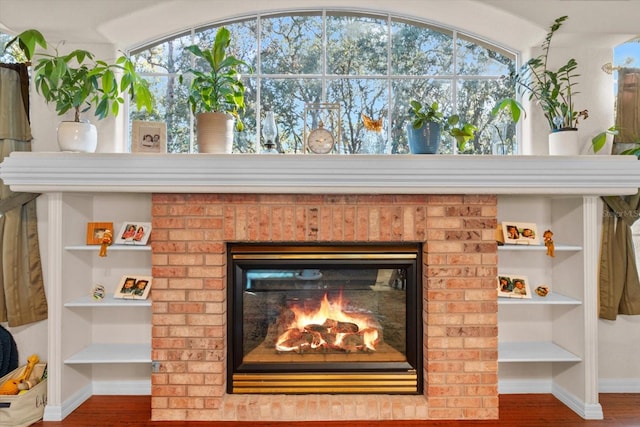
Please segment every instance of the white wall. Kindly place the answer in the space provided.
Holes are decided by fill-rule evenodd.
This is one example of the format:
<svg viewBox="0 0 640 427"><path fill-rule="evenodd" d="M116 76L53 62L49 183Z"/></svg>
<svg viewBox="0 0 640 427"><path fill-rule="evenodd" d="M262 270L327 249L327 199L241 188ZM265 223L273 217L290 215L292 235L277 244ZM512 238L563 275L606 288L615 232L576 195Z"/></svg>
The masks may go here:
<svg viewBox="0 0 640 427"><path fill-rule="evenodd" d="M135 0L116 2L109 0L94 0L87 2L68 0L0 0L0 24L16 32L29 28L40 28L48 38L69 40L68 48L76 45L96 51L102 57L115 56L116 50L138 46L164 35L174 34L192 25L236 17L260 11L319 6L342 8L351 7L386 11L452 26L521 52L526 56L539 53L538 48L552 21L559 16L568 15L569 19L554 39L552 62L565 62L570 55L578 61L581 77L579 83L580 93L575 100L578 107L590 109L590 118L581 125L581 138L585 143L597 132L610 126L613 119L613 104L612 77L600 70L602 65L612 60L612 47L637 35L640 30L636 20L640 13L640 2L608 0L570 1L548 0L397 0L391 3L386 0L319 0L313 1L285 0L232 2L216 0ZM640 391L640 365L635 362L635 356L640 348L640 318L622 316L617 322L600 322L600 377L607 382L608 391L615 391L623 385L634 384L634 391ZM56 151L54 137L58 119L53 111L34 95L32 107L33 146L35 151ZM528 117L523 124L526 152L533 154L546 154L547 129L537 108L528 108ZM123 121L108 119L99 124L99 152L119 151L125 136ZM29 341L45 340L39 337Z"/></svg>

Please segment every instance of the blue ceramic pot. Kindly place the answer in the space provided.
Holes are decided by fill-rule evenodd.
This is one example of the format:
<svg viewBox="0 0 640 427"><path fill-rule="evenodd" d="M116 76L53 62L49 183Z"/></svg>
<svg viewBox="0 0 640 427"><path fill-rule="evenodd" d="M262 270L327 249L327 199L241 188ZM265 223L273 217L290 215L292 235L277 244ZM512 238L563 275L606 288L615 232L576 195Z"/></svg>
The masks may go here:
<svg viewBox="0 0 640 427"><path fill-rule="evenodd" d="M426 122L420 129L414 129L411 124L407 124L407 130L410 152L413 154L437 154L441 141L441 126L439 123L431 122Z"/></svg>

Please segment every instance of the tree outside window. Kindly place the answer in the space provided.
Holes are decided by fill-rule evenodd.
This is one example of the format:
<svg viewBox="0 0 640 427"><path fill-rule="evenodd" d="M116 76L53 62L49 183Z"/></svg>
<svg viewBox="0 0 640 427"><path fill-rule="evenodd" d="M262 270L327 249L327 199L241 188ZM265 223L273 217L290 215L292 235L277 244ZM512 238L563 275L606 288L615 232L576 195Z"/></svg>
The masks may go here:
<svg viewBox="0 0 640 427"><path fill-rule="evenodd" d="M499 125L510 139L515 140L515 126L507 122L499 123L489 113L498 100L515 94L513 88L505 85L503 77L515 68L515 55L491 44L453 30L386 14L320 10L263 15L198 28L133 52L137 67L151 79L158 107L152 114L132 110L129 118L137 120L154 120L167 122L168 152L192 152L197 150L193 121L187 104L186 85L178 84L177 75L190 67L192 59L183 47L195 43L203 47L211 45L218 26L225 25L232 32L232 54L253 65L253 74L245 76L247 108L243 120L247 129L235 136L234 153L253 153L261 151L260 126L266 110L274 111L278 127L277 150L284 153L302 153L303 145L305 104L327 102L340 104L341 122L339 152L345 154L396 154L409 153L405 130L409 99L416 98L428 102L438 102L447 113L456 113L479 128L476 138L468 144L468 154L490 154L493 129ZM441 147L442 153L453 153L456 147L452 140ZM382 124L375 130L365 126L367 119Z"/></svg>

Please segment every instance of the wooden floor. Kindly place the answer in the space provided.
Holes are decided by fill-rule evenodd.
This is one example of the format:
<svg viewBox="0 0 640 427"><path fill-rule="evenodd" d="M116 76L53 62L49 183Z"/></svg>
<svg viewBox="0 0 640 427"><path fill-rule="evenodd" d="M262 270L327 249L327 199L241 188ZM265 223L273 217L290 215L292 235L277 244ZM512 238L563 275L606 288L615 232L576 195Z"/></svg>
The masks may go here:
<svg viewBox="0 0 640 427"><path fill-rule="evenodd" d="M56 426L75 427L182 427L210 426L243 427L291 426L310 427L337 427L341 426L360 427L395 426L393 427L434 426L449 427L460 426L572 427L579 426L597 427L640 426L640 394L600 394L600 401L603 407L604 420L584 420L550 395L500 395L500 419L491 421L392 421L380 422L360 421L338 422L305 422L301 423L281 422L154 422L150 421L150 396L94 396L82 405L62 422L38 422L31 427L52 427Z"/></svg>

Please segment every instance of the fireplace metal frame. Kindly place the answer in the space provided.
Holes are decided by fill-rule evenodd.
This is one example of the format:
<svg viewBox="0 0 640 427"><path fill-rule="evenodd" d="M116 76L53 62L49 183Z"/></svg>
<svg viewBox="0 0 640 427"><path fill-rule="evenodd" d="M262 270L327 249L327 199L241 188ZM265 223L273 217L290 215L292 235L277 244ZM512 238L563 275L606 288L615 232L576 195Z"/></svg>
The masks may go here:
<svg viewBox="0 0 640 427"><path fill-rule="evenodd" d="M422 273L421 244L329 244L325 245L229 243L227 243L228 297L227 393L366 393L421 394L423 390ZM346 362L302 363L243 364L243 322L242 318L243 278L243 268L290 268L295 265L308 266L311 261L320 269L324 265L343 265L350 268L404 268L407 272L405 293L406 303L406 362L384 362L376 363Z"/></svg>

